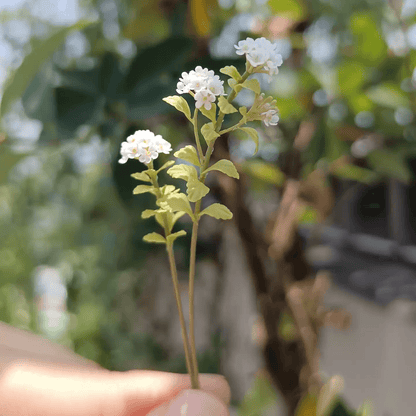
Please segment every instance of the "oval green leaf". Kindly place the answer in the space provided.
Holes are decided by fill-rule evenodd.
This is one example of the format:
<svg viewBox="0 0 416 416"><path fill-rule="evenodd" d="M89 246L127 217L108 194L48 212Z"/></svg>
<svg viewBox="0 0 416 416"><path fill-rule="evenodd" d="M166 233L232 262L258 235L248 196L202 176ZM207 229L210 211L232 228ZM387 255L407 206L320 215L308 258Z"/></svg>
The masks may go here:
<svg viewBox="0 0 416 416"><path fill-rule="evenodd" d="M213 123L208 123L204 125L203 125L201 129L201 132L207 144L211 143L214 140L218 137L219 137L219 135L215 130Z"/></svg>
<svg viewBox="0 0 416 416"><path fill-rule="evenodd" d="M224 96L220 96L218 100L219 107L222 113L227 114L229 114L237 112L237 109L231 104L228 101Z"/></svg>
<svg viewBox="0 0 416 416"><path fill-rule="evenodd" d="M166 239L161 235L157 233L153 232L148 234L143 237L143 241L151 243L160 243L164 244L166 243Z"/></svg>
<svg viewBox="0 0 416 416"><path fill-rule="evenodd" d="M239 174L236 168L232 162L230 160L222 159L214 164L203 172L204 173L215 170L219 171L233 178L239 179Z"/></svg>
<svg viewBox="0 0 416 416"><path fill-rule="evenodd" d="M224 74L229 76L238 82L239 81L241 80L241 76L236 67L232 66L225 66L225 67L220 69L220 72Z"/></svg>
<svg viewBox="0 0 416 416"><path fill-rule="evenodd" d="M146 192L154 193L154 188L153 186L143 185L139 185L135 187L133 191L133 194L139 194L148 193Z"/></svg>
<svg viewBox="0 0 416 416"><path fill-rule="evenodd" d="M225 206L219 203L214 203L202 211L199 215L200 218L203 215L208 215L217 219L227 220L232 219L233 215L229 209Z"/></svg>
<svg viewBox="0 0 416 416"><path fill-rule="evenodd" d="M188 145L174 153L174 156L180 159L184 160L193 164L199 167L201 166L195 147Z"/></svg>
<svg viewBox="0 0 416 416"><path fill-rule="evenodd" d="M188 104L184 98L179 96L169 96L165 98L162 100L173 106L178 110L182 112L188 119L188 120L192 122L191 114L190 109Z"/></svg>

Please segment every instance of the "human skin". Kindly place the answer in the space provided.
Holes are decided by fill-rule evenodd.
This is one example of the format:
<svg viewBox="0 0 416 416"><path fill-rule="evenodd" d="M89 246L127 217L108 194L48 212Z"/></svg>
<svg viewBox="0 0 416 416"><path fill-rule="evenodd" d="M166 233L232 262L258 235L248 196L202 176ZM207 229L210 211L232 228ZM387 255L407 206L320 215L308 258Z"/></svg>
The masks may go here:
<svg viewBox="0 0 416 416"><path fill-rule="evenodd" d="M120 372L106 370L60 346L29 333L0 324L0 416L117 416L206 415L225 416L229 414L230 388L223 376L203 374L199 376L201 391L190 390L191 384L189 375L143 370L135 370ZM8 342L5 335L9 335Z"/></svg>

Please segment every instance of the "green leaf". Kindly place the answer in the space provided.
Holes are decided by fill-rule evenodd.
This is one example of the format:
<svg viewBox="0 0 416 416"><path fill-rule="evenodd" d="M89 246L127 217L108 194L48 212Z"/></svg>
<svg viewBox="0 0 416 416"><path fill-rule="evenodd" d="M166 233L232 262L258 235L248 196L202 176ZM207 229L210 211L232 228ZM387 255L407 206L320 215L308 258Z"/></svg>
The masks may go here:
<svg viewBox="0 0 416 416"><path fill-rule="evenodd" d="M192 218L193 218L193 213L188 199L186 195L182 193L178 193L172 195L167 198L166 203L174 212L183 212L187 214Z"/></svg>
<svg viewBox="0 0 416 416"><path fill-rule="evenodd" d="M187 191L188 197L190 202L196 202L203 198L209 191L209 188L198 179L192 178L194 179L190 179L187 183Z"/></svg>
<svg viewBox="0 0 416 416"><path fill-rule="evenodd" d="M401 106L408 107L410 103L408 98L404 92L398 86L393 83L385 82L387 83L380 84L367 90L366 94L374 103L378 105L395 109Z"/></svg>
<svg viewBox="0 0 416 416"><path fill-rule="evenodd" d="M243 88L241 84L240 84L236 81L233 79L229 79L228 82L229 86L238 93L240 92L242 88Z"/></svg>
<svg viewBox="0 0 416 416"><path fill-rule="evenodd" d="M352 95L363 86L366 81L367 75L368 70L362 63L354 61L347 61L342 63L338 69L338 82L339 88L341 93L345 95Z"/></svg>
<svg viewBox="0 0 416 416"><path fill-rule="evenodd" d="M143 237L143 241L151 243L159 243L166 244L166 239L161 235L157 233L153 232L148 234Z"/></svg>
<svg viewBox="0 0 416 416"><path fill-rule="evenodd" d="M175 164L175 161L168 161L162 165L163 166L159 168L156 172L157 173L158 173L167 168Z"/></svg>
<svg viewBox="0 0 416 416"><path fill-rule="evenodd" d="M358 410L357 412L357 416L374 416L374 412L372 402L369 400L365 400Z"/></svg>
<svg viewBox="0 0 416 416"><path fill-rule="evenodd" d="M148 175L144 172L139 172L131 174L131 178L132 177L135 179L140 180L146 182L151 182L151 180Z"/></svg>
<svg viewBox="0 0 416 416"><path fill-rule="evenodd" d="M185 114L185 115L188 119L188 120L192 122L191 114L189 106L187 102L183 97L177 96L169 96L163 99L163 101L173 106L178 110Z"/></svg>
<svg viewBox="0 0 416 416"><path fill-rule="evenodd" d="M245 162L242 166L244 171L249 174L249 175L266 183L277 186L281 186L285 180L285 176L282 171L272 164L268 163L258 160L250 160Z"/></svg>
<svg viewBox="0 0 416 416"><path fill-rule="evenodd" d="M371 170L363 168L350 164L344 164L339 166L335 169L333 173L340 178L352 180L363 183L369 184L373 183L379 179L379 175Z"/></svg>
<svg viewBox="0 0 416 416"><path fill-rule="evenodd" d="M183 236L187 234L186 231L182 230L179 231L174 233L173 233L168 236L167 235L167 240L169 243L173 243L178 237Z"/></svg>
<svg viewBox="0 0 416 416"><path fill-rule="evenodd" d="M403 156L396 152L390 150L382 149L372 151L367 157L367 160L371 168L372 168L378 173L385 176L397 179L405 183L409 183L413 176L408 166L406 161Z"/></svg>
<svg viewBox="0 0 416 416"><path fill-rule="evenodd" d="M336 405L340 394L344 387L344 381L342 377L338 375L335 375L322 387L318 397L317 405L316 416L329 416Z"/></svg>
<svg viewBox="0 0 416 416"><path fill-rule="evenodd" d="M193 164L199 167L201 166L198 156L197 152L194 146L188 145L174 153L174 156L180 159L184 160Z"/></svg>
<svg viewBox="0 0 416 416"><path fill-rule="evenodd" d="M153 186L143 185L139 185L135 187L133 191L133 194L141 194L149 192L154 194L155 193L154 188Z"/></svg>
<svg viewBox="0 0 416 416"><path fill-rule="evenodd" d="M231 104L228 101L224 96L220 96L218 99L219 109L220 107L221 112L225 114L229 114L237 112L236 108Z"/></svg>
<svg viewBox="0 0 416 416"><path fill-rule="evenodd" d="M201 107L199 110L202 114L214 123L216 122L216 108L217 108L215 103L214 104L213 102L210 110L206 110L205 107Z"/></svg>
<svg viewBox="0 0 416 416"><path fill-rule="evenodd" d="M179 211L175 213L174 213L172 217L172 229L173 227L179 218L180 218L186 213L183 211Z"/></svg>
<svg viewBox="0 0 416 416"><path fill-rule="evenodd" d="M251 139L255 142L256 145L255 154L258 152L259 140L258 134L256 130L254 128L248 127L240 127L239 129L243 131L249 135Z"/></svg>
<svg viewBox="0 0 416 416"><path fill-rule="evenodd" d="M215 130L213 123L206 123L208 124L204 124L201 129L201 132L207 144L211 143L214 140L218 137L219 137L219 135Z"/></svg>
<svg viewBox="0 0 416 416"><path fill-rule="evenodd" d="M230 160L222 159L214 164L203 172L204 174L210 171L216 170L221 172L233 178L239 179L239 175L237 170L234 165Z"/></svg>
<svg viewBox="0 0 416 416"><path fill-rule="evenodd" d="M238 410L238 416L255 416L263 414L268 407L279 400L274 388L266 376L260 373L256 375L250 389L244 397Z"/></svg>
<svg viewBox="0 0 416 416"><path fill-rule="evenodd" d="M229 209L225 206L219 203L214 203L208 207L203 210L199 215L200 218L203 215L208 215L217 219L227 220L232 219L233 215Z"/></svg>
<svg viewBox="0 0 416 416"><path fill-rule="evenodd" d="M45 40L39 41L29 54L25 57L22 63L7 84L5 88L1 102L0 113L0 117L3 117L10 109L13 104L24 92L41 67L63 43L68 35L73 31L82 30L94 22L81 20L72 26L62 28Z"/></svg>
<svg viewBox="0 0 416 416"><path fill-rule="evenodd" d="M257 79L249 79L251 80L247 80L242 84L240 85L245 88L251 90L257 94L260 94L261 90L260 84L259 83Z"/></svg>
<svg viewBox="0 0 416 416"><path fill-rule="evenodd" d="M197 177L197 172L195 168L195 167L183 164L176 164L167 171L167 174L174 178L181 179L187 181L191 178L193 177Z"/></svg>
<svg viewBox="0 0 416 416"><path fill-rule="evenodd" d="M296 21L296 22L304 20L307 16L307 8L303 0L269 0L268 4L272 11L276 15L281 15L292 20Z"/></svg>
<svg viewBox="0 0 416 416"><path fill-rule="evenodd" d="M158 211L154 210L147 209L142 212L141 216L143 219L147 219L156 215Z"/></svg>
<svg viewBox="0 0 416 416"><path fill-rule="evenodd" d="M153 46L148 47L143 50L139 51L131 62L128 70L123 82L123 89L126 93L131 90L137 85L149 81L149 84L160 83L160 75L165 72L171 73L177 70L180 71L192 48L193 44L190 38L179 36L170 37L166 40Z"/></svg>
<svg viewBox="0 0 416 416"><path fill-rule="evenodd" d="M354 37L355 52L358 57L367 64L374 66L376 66L382 62L386 56L387 52L387 47L383 37L378 28L376 23L376 19L371 12L363 12L359 11L351 15L350 20L350 29Z"/></svg>
<svg viewBox="0 0 416 416"><path fill-rule="evenodd" d="M160 190L163 196L164 195L168 195L176 191L180 191L176 189L175 186L171 185L165 185L161 187Z"/></svg>
<svg viewBox="0 0 416 416"><path fill-rule="evenodd" d="M241 76L236 67L232 66L227 66L221 69L220 68L220 72L224 74L229 76L238 82L239 81L241 80Z"/></svg>

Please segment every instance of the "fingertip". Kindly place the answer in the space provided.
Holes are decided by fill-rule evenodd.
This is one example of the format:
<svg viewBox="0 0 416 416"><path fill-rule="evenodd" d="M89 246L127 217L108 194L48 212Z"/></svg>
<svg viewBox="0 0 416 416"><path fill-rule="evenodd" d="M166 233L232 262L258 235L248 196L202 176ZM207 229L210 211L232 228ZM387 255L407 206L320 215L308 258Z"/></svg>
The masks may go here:
<svg viewBox="0 0 416 416"><path fill-rule="evenodd" d="M204 391L212 394L224 402L228 407L231 399L231 392L229 384L224 376L216 374L199 374L200 389Z"/></svg>

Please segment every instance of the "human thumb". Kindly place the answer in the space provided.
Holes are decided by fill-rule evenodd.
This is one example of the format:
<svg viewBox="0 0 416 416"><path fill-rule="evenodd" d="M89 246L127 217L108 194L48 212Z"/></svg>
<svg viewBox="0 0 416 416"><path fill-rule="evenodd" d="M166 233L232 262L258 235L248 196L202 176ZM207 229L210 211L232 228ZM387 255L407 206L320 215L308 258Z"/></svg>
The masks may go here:
<svg viewBox="0 0 416 416"><path fill-rule="evenodd" d="M199 390L184 390L171 401L155 409L147 415L150 416L229 416L229 412L225 404L213 395L209 393Z"/></svg>

